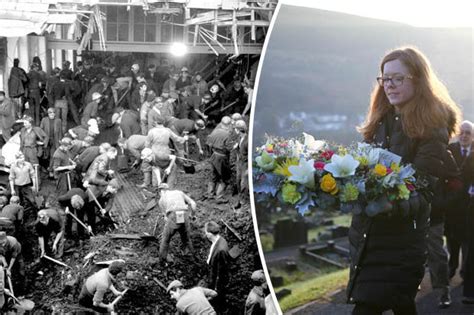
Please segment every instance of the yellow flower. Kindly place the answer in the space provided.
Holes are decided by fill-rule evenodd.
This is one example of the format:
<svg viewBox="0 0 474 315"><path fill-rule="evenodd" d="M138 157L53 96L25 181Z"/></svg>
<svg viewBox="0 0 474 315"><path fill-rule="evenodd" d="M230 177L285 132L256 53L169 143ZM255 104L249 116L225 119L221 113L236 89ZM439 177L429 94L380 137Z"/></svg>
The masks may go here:
<svg viewBox="0 0 474 315"><path fill-rule="evenodd" d="M333 178L331 174L327 174L323 176L320 182L320 188L325 192L329 193L333 195L337 194L337 193L339 190L337 186L336 180Z"/></svg>
<svg viewBox="0 0 474 315"><path fill-rule="evenodd" d="M359 161L361 167L368 166L369 162L368 158L364 156L359 156L355 158L357 159L355 160Z"/></svg>
<svg viewBox="0 0 474 315"><path fill-rule="evenodd" d="M387 169L384 165L380 164L376 164L374 168L374 173L377 175L382 177L386 175L387 173Z"/></svg>
<svg viewBox="0 0 474 315"><path fill-rule="evenodd" d="M287 177L293 176L292 175L288 168L291 166L295 166L299 165L299 161L298 158L288 158L283 162L278 164L274 171L275 174L281 175Z"/></svg>
<svg viewBox="0 0 474 315"><path fill-rule="evenodd" d="M390 166L390 167L394 173L399 173L401 168L400 169L400 165L394 162L392 162Z"/></svg>

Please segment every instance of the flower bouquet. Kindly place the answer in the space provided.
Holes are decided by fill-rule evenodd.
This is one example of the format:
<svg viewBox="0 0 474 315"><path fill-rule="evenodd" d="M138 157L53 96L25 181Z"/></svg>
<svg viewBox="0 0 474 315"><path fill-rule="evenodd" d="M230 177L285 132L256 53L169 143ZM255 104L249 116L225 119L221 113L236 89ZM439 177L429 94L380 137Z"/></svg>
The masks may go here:
<svg viewBox="0 0 474 315"><path fill-rule="evenodd" d="M344 212L359 214L363 211L369 216L374 216L380 213L388 213L393 211L395 203L404 212L408 212L409 199L417 194L418 188L413 167L409 164L403 165L400 157L388 151L370 144L360 143L347 147L332 145L324 141L317 140L311 135L303 133L303 137L298 138L286 139L267 136L267 141L265 145L258 148L253 167L253 182L254 192L261 198L276 198L282 203L292 205L297 209L299 213L304 214L312 208L329 209L339 209Z"/></svg>

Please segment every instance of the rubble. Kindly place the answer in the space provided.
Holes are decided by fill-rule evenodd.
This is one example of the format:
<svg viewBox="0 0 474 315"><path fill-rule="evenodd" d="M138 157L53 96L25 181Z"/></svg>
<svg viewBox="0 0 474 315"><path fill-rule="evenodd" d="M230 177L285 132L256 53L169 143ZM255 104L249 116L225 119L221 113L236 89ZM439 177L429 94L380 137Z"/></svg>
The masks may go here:
<svg viewBox="0 0 474 315"><path fill-rule="evenodd" d="M91 238L80 247L74 248L72 253L65 253L62 259L69 269L44 260L33 262L34 258L39 256L37 240L32 231L30 240L33 244L27 244L31 249L30 257L26 258L27 286L31 298L36 304L35 310L39 311L64 313L84 310L76 302L83 283L89 275L118 259L126 260L126 272L118 276L117 290L129 289L115 308L118 313L134 313L159 314L176 312L175 303L166 292L166 285L175 279L180 279L186 287L196 286L203 279L207 278L208 270L206 260L210 245L203 232L205 223L210 220L220 223L222 234L228 241L233 259L230 272L231 276L228 294L229 308L237 313L243 313L246 298L252 286L249 280L252 272L257 269L262 269L255 238L249 202L246 200L239 211L232 211L228 204L218 204L212 199L200 200L206 189L203 184L210 176L211 169L207 164L202 162L197 166L195 174L180 173L177 186L197 202L197 210L193 215L197 218L191 222L192 229L191 238L195 252L183 256L180 237L171 239L170 252L173 262L161 267L158 259L159 243L147 241L144 231L153 231L156 225L155 238L161 234L164 224L162 220L156 220L161 213L156 205L139 216L134 216L130 222L121 226L111 234L99 234ZM126 178L134 183L139 183L141 179L138 171L131 171ZM106 299L112 302L113 296L107 295Z"/></svg>

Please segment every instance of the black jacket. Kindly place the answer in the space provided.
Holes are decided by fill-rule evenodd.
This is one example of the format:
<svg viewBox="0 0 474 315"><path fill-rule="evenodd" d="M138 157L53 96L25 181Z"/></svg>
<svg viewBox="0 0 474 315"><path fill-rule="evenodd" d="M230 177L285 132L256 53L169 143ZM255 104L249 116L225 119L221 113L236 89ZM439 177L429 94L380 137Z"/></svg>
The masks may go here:
<svg viewBox="0 0 474 315"><path fill-rule="evenodd" d="M420 196L420 209L414 214L407 216L395 213L391 215L381 214L371 217L364 214L353 216L349 234L351 261L350 278L347 291L349 303L365 303L390 307L411 304L414 300L418 286L424 275L424 265L427 253L426 236L429 226L430 206L426 198ZM432 178L438 178L444 176L443 171L444 157L447 151L448 137L447 129L434 130L429 137L415 140L408 137L403 131L400 117L391 111L382 119L372 142L402 157L402 163L412 163L418 175L423 174Z"/></svg>
<svg viewBox="0 0 474 315"><path fill-rule="evenodd" d="M470 225L468 222L468 208L470 200L470 196L468 192L471 185L474 184L474 143L471 144L471 152L465 157L462 156L460 142L456 142L449 145L449 147L452 152L457 165L459 167L461 174L461 178L463 186L458 194L453 192L450 204L446 209L446 227L445 232L450 238L454 238L460 241L464 241L467 235L467 230Z"/></svg>

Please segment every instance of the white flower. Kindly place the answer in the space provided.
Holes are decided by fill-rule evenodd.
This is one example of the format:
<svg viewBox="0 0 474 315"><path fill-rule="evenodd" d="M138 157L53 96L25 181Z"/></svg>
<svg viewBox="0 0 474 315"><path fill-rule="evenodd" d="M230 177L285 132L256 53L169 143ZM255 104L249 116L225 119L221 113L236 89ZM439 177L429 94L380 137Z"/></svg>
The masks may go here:
<svg viewBox="0 0 474 315"><path fill-rule="evenodd" d="M331 159L331 163L325 165L324 169L332 174L336 178L342 178L354 175L356 170L359 165L359 161L355 160L353 156L349 154L347 154L342 157L336 154L334 154Z"/></svg>
<svg viewBox="0 0 474 315"><path fill-rule="evenodd" d="M365 143L358 143L357 145L357 149L360 155L365 158L368 162L368 165L371 166L376 164L380 161L379 160L381 150L382 149L373 147L369 144Z"/></svg>
<svg viewBox="0 0 474 315"><path fill-rule="evenodd" d="M306 148L309 153L315 153L320 151L323 150L326 144L324 141L319 140L315 140L315 139L313 136L303 132L304 138L305 138L304 143L304 144Z"/></svg>
<svg viewBox="0 0 474 315"><path fill-rule="evenodd" d="M315 187L314 173L315 171L314 166L314 161L315 160L311 159L307 161L303 158L301 158L298 166L290 166L288 169L292 176L289 177L289 180L305 185L306 187L313 188Z"/></svg>
<svg viewBox="0 0 474 315"><path fill-rule="evenodd" d="M288 146L290 149L292 158L293 157L298 157L296 158L302 157L300 156L304 154L304 146L297 140L291 140L288 142Z"/></svg>

